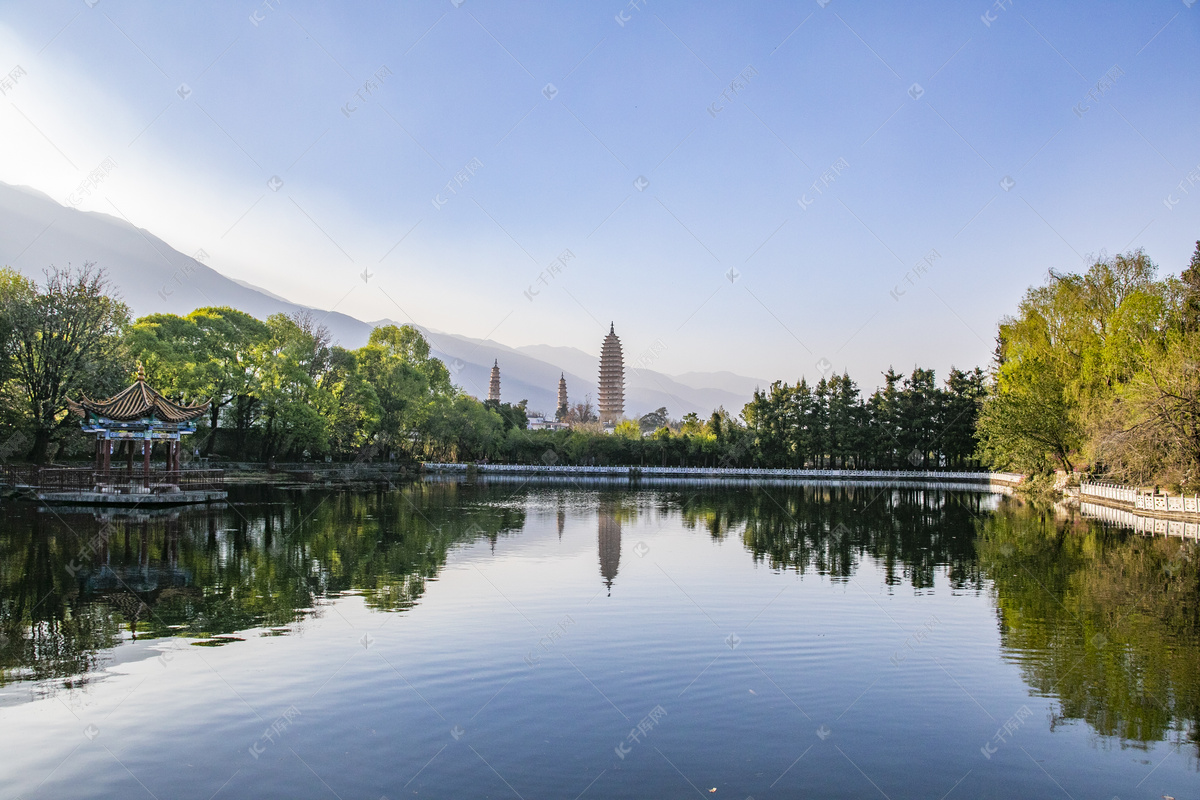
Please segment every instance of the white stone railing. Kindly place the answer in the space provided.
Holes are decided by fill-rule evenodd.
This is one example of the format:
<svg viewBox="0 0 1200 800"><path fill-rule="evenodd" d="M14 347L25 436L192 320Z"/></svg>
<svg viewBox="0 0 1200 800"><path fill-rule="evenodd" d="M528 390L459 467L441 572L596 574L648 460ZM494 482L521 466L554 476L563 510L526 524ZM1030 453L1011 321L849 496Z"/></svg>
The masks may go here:
<svg viewBox="0 0 1200 800"><path fill-rule="evenodd" d="M873 480L884 479L938 481L963 481L1017 484L1024 478L1020 474L971 471L956 471L808 469L767 469L719 467L593 466L495 464L473 464L479 472L504 474L509 473L614 476L638 475L676 477L783 478L850 480L856 479ZM427 472L465 472L471 464L426 462L423 466Z"/></svg>
<svg viewBox="0 0 1200 800"><path fill-rule="evenodd" d="M1200 496L1180 496L1152 493L1121 485L1104 483L1080 483L1080 496L1105 499L1129 505L1134 510L1157 511L1179 513L1200 513Z"/></svg>

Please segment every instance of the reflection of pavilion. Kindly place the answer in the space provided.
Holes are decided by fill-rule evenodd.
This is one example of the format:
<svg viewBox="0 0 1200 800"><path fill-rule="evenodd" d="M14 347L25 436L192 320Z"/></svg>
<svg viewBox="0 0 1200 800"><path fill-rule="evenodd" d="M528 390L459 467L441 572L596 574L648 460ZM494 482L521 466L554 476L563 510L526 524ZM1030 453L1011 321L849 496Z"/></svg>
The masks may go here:
<svg viewBox="0 0 1200 800"><path fill-rule="evenodd" d="M600 571L611 596L611 588L619 568L621 541L621 524L618 516L619 510L616 506L602 504L599 511L598 546L599 553Z"/></svg>

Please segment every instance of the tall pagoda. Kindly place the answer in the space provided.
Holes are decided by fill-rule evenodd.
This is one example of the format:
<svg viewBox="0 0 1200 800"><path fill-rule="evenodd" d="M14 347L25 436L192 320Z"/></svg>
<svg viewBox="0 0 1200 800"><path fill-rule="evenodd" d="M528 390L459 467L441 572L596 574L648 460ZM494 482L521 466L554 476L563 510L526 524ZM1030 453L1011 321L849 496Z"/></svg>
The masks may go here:
<svg viewBox="0 0 1200 800"><path fill-rule="evenodd" d="M560 373L560 380L558 384L558 399L556 417L560 422L565 417L568 411L568 399L567 388L565 378L565 373Z"/></svg>
<svg viewBox="0 0 1200 800"><path fill-rule="evenodd" d="M169 477L178 475L181 468L181 436L196 432L196 420L209 410L211 401L193 405L184 405L173 402L148 385L143 367L139 366L137 377L133 384L107 400L96 401L81 395L78 401L68 399L67 404L70 411L83 418L81 425L83 432L95 435L95 470L103 477L110 476L113 451L123 448L126 459L126 486L132 486L135 453L140 452L142 467L141 483L147 492L151 487L151 456L155 442L161 442L165 447L166 471Z"/></svg>
<svg viewBox="0 0 1200 800"><path fill-rule="evenodd" d="M496 403L500 403L500 372L498 366L498 360L495 360L491 370L489 387L488 400Z"/></svg>
<svg viewBox="0 0 1200 800"><path fill-rule="evenodd" d="M610 321L610 332L604 339L601 350L598 395L598 409L601 423L608 424L614 423L622 417L624 412L624 365L620 339L615 333L614 325Z"/></svg>

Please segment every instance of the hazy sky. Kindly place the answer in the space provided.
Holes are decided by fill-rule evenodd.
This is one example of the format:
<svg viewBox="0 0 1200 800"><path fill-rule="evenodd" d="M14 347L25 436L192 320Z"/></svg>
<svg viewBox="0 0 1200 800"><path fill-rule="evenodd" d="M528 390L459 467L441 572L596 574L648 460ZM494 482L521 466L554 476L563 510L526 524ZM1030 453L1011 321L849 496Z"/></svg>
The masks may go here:
<svg viewBox="0 0 1200 800"><path fill-rule="evenodd" d="M511 344L566 344L596 352L612 319L631 359L649 351L663 372L725 369L771 379L845 368L868 389L886 367L986 365L997 321L1048 268L1077 269L1088 255L1144 247L1166 273L1182 270L1200 233L1200 9L1194 1L873 3L839 0L762 3L601 2L548 4L436 0L397 4L262 2L171 4L109 0L0 1L0 70L12 70L0 97L0 180L38 188L63 202L127 218L220 271L304 303L369 319L387 317ZM108 173L88 197L75 190L94 169Z"/></svg>

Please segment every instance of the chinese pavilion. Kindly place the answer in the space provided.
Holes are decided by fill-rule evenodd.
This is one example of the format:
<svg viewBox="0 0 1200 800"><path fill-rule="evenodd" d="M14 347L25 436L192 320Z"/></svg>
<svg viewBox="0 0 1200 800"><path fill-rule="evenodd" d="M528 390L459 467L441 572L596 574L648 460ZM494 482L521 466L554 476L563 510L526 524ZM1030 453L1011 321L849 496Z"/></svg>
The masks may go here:
<svg viewBox="0 0 1200 800"><path fill-rule="evenodd" d="M136 451L140 449L144 487L149 491L152 450L156 441L162 442L166 450L166 473L178 476L181 464L181 437L196 432L196 420L209 409L211 401L193 405L180 405L166 398L146 383L144 369L139 365L137 379L133 384L108 400L94 401L82 395L78 401L67 399L68 409L83 418L81 425L83 432L95 434L95 470L106 475L110 473L113 451L124 448L127 476L132 479Z"/></svg>

